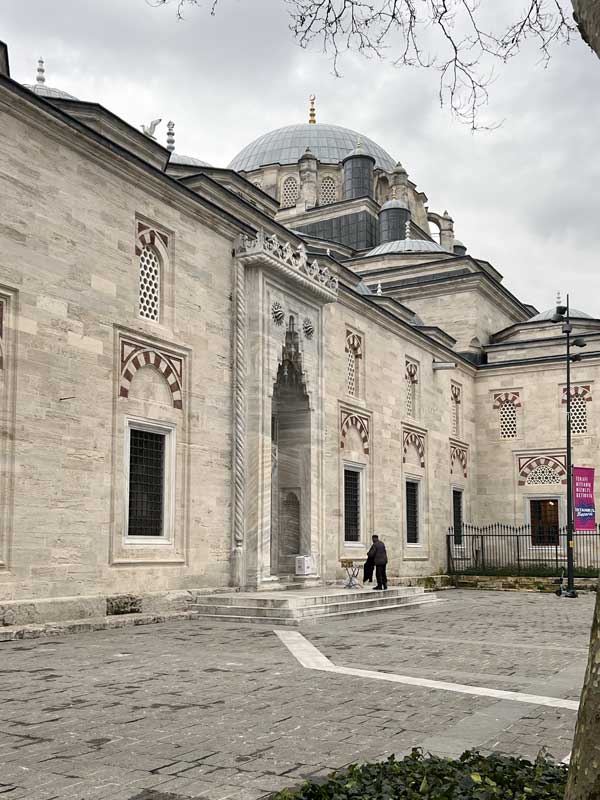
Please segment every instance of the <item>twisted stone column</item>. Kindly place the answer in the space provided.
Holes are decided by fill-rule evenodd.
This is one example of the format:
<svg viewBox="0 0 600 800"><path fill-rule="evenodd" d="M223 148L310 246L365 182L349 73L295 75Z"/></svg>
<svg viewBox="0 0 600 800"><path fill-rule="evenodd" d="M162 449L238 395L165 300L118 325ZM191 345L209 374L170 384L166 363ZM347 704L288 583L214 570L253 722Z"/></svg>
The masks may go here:
<svg viewBox="0 0 600 800"><path fill-rule="evenodd" d="M231 581L233 586L243 586L245 582L244 577L245 500L246 456L246 318L245 271L243 264L238 262L236 266L235 305L234 383L233 464L232 565Z"/></svg>

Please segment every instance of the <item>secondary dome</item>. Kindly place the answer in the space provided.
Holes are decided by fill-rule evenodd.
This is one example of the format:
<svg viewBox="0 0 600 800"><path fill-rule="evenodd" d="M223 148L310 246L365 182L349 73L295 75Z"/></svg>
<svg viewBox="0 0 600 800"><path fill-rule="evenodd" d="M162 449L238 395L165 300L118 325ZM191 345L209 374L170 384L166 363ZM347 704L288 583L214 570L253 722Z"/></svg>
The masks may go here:
<svg viewBox="0 0 600 800"><path fill-rule="evenodd" d="M447 251L437 243L432 241L416 239L404 239L384 243L374 248L365 255L370 256L378 256L392 254L411 253L415 252L426 253L438 252L447 253Z"/></svg>
<svg viewBox="0 0 600 800"><path fill-rule="evenodd" d="M264 166L277 163L284 165L297 163L308 147L321 163L338 164L355 149L359 140L362 142L361 152L375 158L376 166L390 173L394 168L395 162L385 150L370 139L350 129L335 125L303 123L283 127L262 135L242 149L230 162L229 166L232 170L249 172Z"/></svg>
<svg viewBox="0 0 600 800"><path fill-rule="evenodd" d="M37 75L35 84L24 84L24 86L38 95L43 97L60 99L77 100L77 98L70 94L54 87L47 86L45 82L45 72L44 61L41 57L38 61Z"/></svg>
<svg viewBox="0 0 600 800"><path fill-rule="evenodd" d="M552 308L545 311L541 312L527 320L527 322L535 322L550 321L555 313L556 309ZM570 317L576 318L594 319L588 314L576 309L570 308Z"/></svg>

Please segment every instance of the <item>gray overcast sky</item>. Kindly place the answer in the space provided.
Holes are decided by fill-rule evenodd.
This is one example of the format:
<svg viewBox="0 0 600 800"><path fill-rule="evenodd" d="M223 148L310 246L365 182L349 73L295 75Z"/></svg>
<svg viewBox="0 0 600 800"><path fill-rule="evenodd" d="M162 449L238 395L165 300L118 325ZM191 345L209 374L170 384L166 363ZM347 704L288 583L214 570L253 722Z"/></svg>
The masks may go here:
<svg viewBox="0 0 600 800"><path fill-rule="evenodd" d="M431 211L449 210L455 221L456 234L475 256L488 259L504 276L506 286L522 299L543 309L553 305L556 290L570 291L572 305L600 317L600 161L598 145L600 126L600 61L580 40L555 50L550 66L544 69L533 46L498 72L486 114L489 120L505 120L499 131L475 134L452 120L447 109L439 109L437 74L396 68L379 61L349 55L342 63L343 78L332 77L330 60L317 49L301 51L288 29L288 19L283 0L221 0L216 17L209 16L208 7L188 10L186 21L177 21L174 6L151 8L145 0L0 0L0 36L9 46L13 79L34 83L37 57L45 57L47 84L102 104L135 126L161 116L163 120L156 137L164 141L167 119L176 121L177 150L223 167L246 144L269 129L307 120L308 94L317 94L317 120L352 127L377 141L406 167L412 180L428 195ZM501 0L518 8L521 0Z"/></svg>

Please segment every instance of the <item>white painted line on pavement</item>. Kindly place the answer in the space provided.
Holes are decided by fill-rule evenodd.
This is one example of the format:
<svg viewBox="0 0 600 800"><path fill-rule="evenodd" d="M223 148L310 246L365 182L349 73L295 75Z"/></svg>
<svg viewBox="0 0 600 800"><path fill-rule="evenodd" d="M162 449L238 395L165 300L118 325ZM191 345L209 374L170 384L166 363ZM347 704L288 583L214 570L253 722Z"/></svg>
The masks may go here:
<svg viewBox="0 0 600 800"><path fill-rule="evenodd" d="M327 657L325 656L299 632L282 629L276 629L274 632L282 642L300 663L304 668L326 671L336 671L337 669Z"/></svg>
<svg viewBox="0 0 600 800"><path fill-rule="evenodd" d="M273 631L304 668L371 679L471 695L491 697L501 700L508 700L536 705L577 710L579 706L578 701L511 691L434 680L348 667L336 666L299 632L280 629Z"/></svg>

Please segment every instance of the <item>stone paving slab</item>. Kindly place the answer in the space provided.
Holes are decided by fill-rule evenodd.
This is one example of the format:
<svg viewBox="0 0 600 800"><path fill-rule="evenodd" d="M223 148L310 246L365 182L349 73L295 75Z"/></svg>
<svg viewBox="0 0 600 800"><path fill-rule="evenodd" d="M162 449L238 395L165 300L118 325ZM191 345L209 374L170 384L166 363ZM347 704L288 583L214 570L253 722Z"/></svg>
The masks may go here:
<svg viewBox="0 0 600 800"><path fill-rule="evenodd" d="M0 797L16 800L172 800L191 797L213 800L252 800L354 762L407 753L415 745L440 754L458 755L469 746L533 757L545 746L558 761L570 752L576 712L304 669L268 628L193 620L179 620L150 626L135 626L46 639L6 642L0 646ZM336 664L577 700L585 667L594 596L562 601L553 596L461 591L444 593L445 603L304 628L303 635Z"/></svg>

